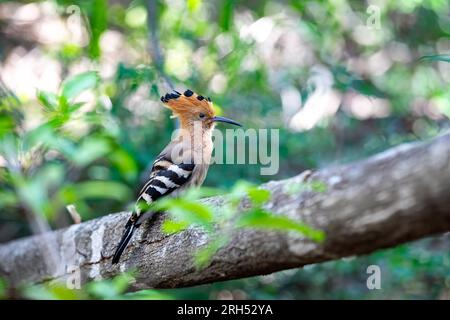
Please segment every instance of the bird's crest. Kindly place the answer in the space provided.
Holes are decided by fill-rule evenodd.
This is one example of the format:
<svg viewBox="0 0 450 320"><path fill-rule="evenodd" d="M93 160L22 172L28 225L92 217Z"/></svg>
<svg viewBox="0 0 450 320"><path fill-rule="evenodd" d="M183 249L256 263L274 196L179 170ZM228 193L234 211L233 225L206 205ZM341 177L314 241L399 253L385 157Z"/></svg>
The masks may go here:
<svg viewBox="0 0 450 320"><path fill-rule="evenodd" d="M161 101L165 104L164 105L173 111L175 117L198 113L201 112L209 116L209 117L213 117L215 112L214 111L211 100L210 98L199 95L188 89L182 95L180 92L176 91L167 94L161 97Z"/></svg>

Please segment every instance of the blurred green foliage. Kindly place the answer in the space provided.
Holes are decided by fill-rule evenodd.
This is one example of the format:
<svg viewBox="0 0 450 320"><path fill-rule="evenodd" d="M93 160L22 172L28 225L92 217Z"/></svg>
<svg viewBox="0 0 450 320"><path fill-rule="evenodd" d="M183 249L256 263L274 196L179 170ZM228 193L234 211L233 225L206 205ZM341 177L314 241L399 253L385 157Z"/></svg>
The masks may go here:
<svg viewBox="0 0 450 320"><path fill-rule="evenodd" d="M63 283L57 283L36 285L24 287L19 290L22 297L29 299L62 300L84 300L88 299L105 300L124 300L133 299L137 300L160 299L171 299L170 295L154 290L142 290L137 292L129 293L125 292L129 289L131 283L134 282L134 277L129 273L124 273L111 279L92 282L79 289L70 289Z"/></svg>
<svg viewBox="0 0 450 320"><path fill-rule="evenodd" d="M217 251L228 244L235 230L241 228L266 229L287 232L293 232L314 241L321 242L326 238L324 233L300 222L278 215L267 210L263 206L271 197L270 191L252 185L244 181L238 181L231 190L226 192L210 188L189 189L181 197L173 198L163 198L149 205L145 204L139 204L142 211L163 212L169 212L169 218L165 220L161 229L167 234L177 233L190 227L197 227L208 235L209 242L197 252L195 253L194 260L198 268L202 268L208 265ZM207 203L201 203L200 199L209 196L223 194L223 203L215 209ZM248 207L242 208L241 203L247 200L251 202Z"/></svg>
<svg viewBox="0 0 450 320"><path fill-rule="evenodd" d="M211 96L218 112L244 123L246 128L280 128L280 172L275 176L260 176L259 165L215 165L210 168L205 185L231 191L230 197L241 197L244 189L256 208L235 225L273 227L306 233L320 241L322 234L303 226L272 216L260 207L271 195L250 185L292 176L306 169L317 168L363 158L404 142L430 138L448 129L450 113L449 67L450 37L450 3L444 0L402 1L387 0L373 6L370 1L244 1L240 0L184 1L157 0L157 31L164 60L163 73L181 90L187 87ZM170 139L176 124L158 104L158 98L165 90L157 67L149 52L155 46L149 39L147 1L56 0L52 1L7 1L0 4L1 11L38 8L39 16L29 25L14 16L0 15L0 81L0 241L3 242L33 233L33 217L38 217L55 229L73 223L65 207L72 203L83 220L122 210L132 204L154 158ZM126 296L136 298L227 298L448 298L449 242L445 237L441 240L431 239L378 252L366 257L345 259L268 276L165 292L148 290ZM220 216L194 201L204 193L166 202L174 216L163 224L167 233L177 232L194 223L208 227L212 222L220 224ZM11 75L20 64L10 62L24 50L31 55L23 55L23 62L38 52L35 64L50 60L56 62L60 87L51 89L32 83L40 90L26 91L28 77L23 74L15 85ZM331 84L325 88L339 97L339 108L307 128L299 129L294 122L295 114L311 100L324 83ZM94 284L91 291L67 292L63 289L38 289L27 298L120 298L126 287L121 280ZM67 23L72 17L79 10L86 41L66 38L52 42L41 33L59 34L57 27L42 24L51 16ZM365 268L370 264L380 265L383 271L382 290L370 292L365 286ZM226 232L198 253L199 266L204 265L227 240ZM307 190L326 192L326 185L315 183L288 187L291 193ZM223 209L222 215L232 217L233 207ZM323 100L322 105L334 104L332 100ZM0 297L6 291L0 283ZM248 185L235 184L244 179Z"/></svg>

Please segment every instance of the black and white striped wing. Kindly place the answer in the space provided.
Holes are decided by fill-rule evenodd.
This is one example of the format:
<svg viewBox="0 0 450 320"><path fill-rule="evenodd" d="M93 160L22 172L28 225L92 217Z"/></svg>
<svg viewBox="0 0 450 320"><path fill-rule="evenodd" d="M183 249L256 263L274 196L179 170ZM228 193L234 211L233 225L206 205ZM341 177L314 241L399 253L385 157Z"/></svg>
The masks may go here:
<svg viewBox="0 0 450 320"><path fill-rule="evenodd" d="M164 156L160 156L154 162L149 179L139 193L135 208L132 215L127 223L122 237L117 247L112 260L113 264L118 263L121 255L125 249L135 230L139 227L142 222L153 215L153 212L142 212L139 205L143 200L148 204L152 203L160 198L168 195L174 191L183 187L191 178L195 165L193 164L175 164Z"/></svg>
<svg viewBox="0 0 450 320"><path fill-rule="evenodd" d="M149 204L164 196L166 196L183 186L190 179L195 166L194 164L175 164L165 157L160 157L154 162L149 179L141 190L138 196L137 202L144 201Z"/></svg>

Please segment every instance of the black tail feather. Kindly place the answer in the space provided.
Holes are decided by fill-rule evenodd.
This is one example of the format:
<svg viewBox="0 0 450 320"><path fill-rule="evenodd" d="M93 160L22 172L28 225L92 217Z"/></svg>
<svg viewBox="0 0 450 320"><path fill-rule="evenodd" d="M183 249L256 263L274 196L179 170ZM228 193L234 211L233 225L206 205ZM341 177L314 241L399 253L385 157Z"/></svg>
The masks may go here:
<svg viewBox="0 0 450 320"><path fill-rule="evenodd" d="M116 264L118 263L123 252L127 246L134 232L137 228L138 226L130 220L127 224L125 228L125 230L117 248L114 255L112 260L112 264Z"/></svg>

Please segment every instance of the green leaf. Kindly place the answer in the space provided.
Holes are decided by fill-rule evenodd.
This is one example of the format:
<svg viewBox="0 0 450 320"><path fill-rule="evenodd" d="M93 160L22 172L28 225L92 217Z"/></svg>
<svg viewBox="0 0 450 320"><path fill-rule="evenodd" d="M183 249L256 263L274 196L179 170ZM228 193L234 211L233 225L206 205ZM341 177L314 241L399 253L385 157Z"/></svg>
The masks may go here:
<svg viewBox="0 0 450 320"><path fill-rule="evenodd" d="M194 12L198 10L200 8L202 0L187 0L187 7L189 11Z"/></svg>
<svg viewBox="0 0 450 320"><path fill-rule="evenodd" d="M110 161L111 161L125 179L129 181L133 181L137 177L138 173L138 166L135 159L126 150L122 149L116 149L109 157Z"/></svg>
<svg viewBox="0 0 450 320"><path fill-rule="evenodd" d="M91 33L88 50L90 57L94 59L98 59L101 55L100 40L102 33L107 29L108 23L108 0L93 0L86 2L88 15L88 19L90 27Z"/></svg>
<svg viewBox="0 0 450 320"><path fill-rule="evenodd" d="M71 43L67 43L62 45L59 55L64 62L68 64L70 62L79 57L82 52L82 48L79 46L75 44Z"/></svg>
<svg viewBox="0 0 450 320"><path fill-rule="evenodd" d="M350 86L357 91L364 95L371 96L373 96L381 98L385 98L385 93L379 89L378 89L376 85L371 82L372 81L357 79L353 79L355 80L351 81Z"/></svg>
<svg viewBox="0 0 450 320"><path fill-rule="evenodd" d="M61 192L65 193L69 196L74 194L80 199L111 199L119 201L124 201L128 199L132 195L128 187L120 183L111 181L89 181L87 182L83 182L68 186L61 190Z"/></svg>
<svg viewBox="0 0 450 320"><path fill-rule="evenodd" d="M105 281L92 282L88 287L88 293L98 299L112 299L116 297L117 295L121 293L122 292L117 291L114 285L111 281L103 280Z"/></svg>
<svg viewBox="0 0 450 320"><path fill-rule="evenodd" d="M99 78L97 73L93 71L83 73L79 74L65 81L62 88L62 96L69 100L73 99L86 90L94 88L99 82Z"/></svg>
<svg viewBox="0 0 450 320"><path fill-rule="evenodd" d="M112 279L105 280L92 282L87 285L87 292L91 295L97 298L104 299L115 299L120 298L120 295L124 293L133 281L135 281L133 276L128 273L124 273L117 276Z"/></svg>
<svg viewBox="0 0 450 320"><path fill-rule="evenodd" d="M70 289L64 284L60 283L53 283L51 284L47 284L35 285L27 287L23 289L22 293L26 298L36 300L74 300L85 299L84 293L80 290Z"/></svg>
<svg viewBox="0 0 450 320"><path fill-rule="evenodd" d="M197 202L192 201L188 201L181 199L177 199L178 208L180 208L184 216L188 216L191 217L192 221L197 222L204 223L208 223L212 222L213 214L211 209L205 205Z"/></svg>
<svg viewBox="0 0 450 320"><path fill-rule="evenodd" d="M421 61L437 61L450 62L450 54L445 54L441 55L433 55L423 56L418 60Z"/></svg>
<svg viewBox="0 0 450 320"><path fill-rule="evenodd" d="M273 214L261 209L256 209L244 214L238 219L237 223L237 227L246 227L277 230L284 231L293 231L305 236L315 241L320 242L324 240L325 236L323 232L315 229L307 225L300 222L295 221L287 217Z"/></svg>
<svg viewBox="0 0 450 320"><path fill-rule="evenodd" d="M168 219L163 222L162 227L162 231L166 234L170 235L171 234L177 233L186 229L190 226L189 222Z"/></svg>
<svg viewBox="0 0 450 320"><path fill-rule="evenodd" d="M255 206L260 206L265 203L270 199L271 195L270 191L266 190L267 189L255 188L250 188L247 192L250 199Z"/></svg>
<svg viewBox="0 0 450 320"><path fill-rule="evenodd" d="M1 190L0 193L0 208L2 208L15 205L19 202L18 201L16 194L12 191L5 190Z"/></svg>
<svg viewBox="0 0 450 320"><path fill-rule="evenodd" d="M70 104L68 108L68 111L71 113L75 112L77 110L82 106L86 104L82 102L80 102L78 103Z"/></svg>
<svg viewBox="0 0 450 320"><path fill-rule="evenodd" d="M35 172L34 175L25 177L20 174L12 175L13 183L20 201L35 213L44 216L48 219L54 217L55 211L52 207L48 196L49 190L54 189L60 185L63 180L65 171L62 164L52 163L48 163Z"/></svg>
<svg viewBox="0 0 450 320"><path fill-rule="evenodd" d="M84 166L101 157L105 155L110 151L110 147L109 143L105 139L97 137L91 137L93 138L88 138L84 140L78 149L76 153L73 154L73 158L71 160L76 164L80 166Z"/></svg>
<svg viewBox="0 0 450 320"><path fill-rule="evenodd" d="M121 299L132 300L170 300L174 298L168 294L163 293L159 291L151 289L147 289L149 290L143 290L130 293L127 293L120 297Z"/></svg>
<svg viewBox="0 0 450 320"><path fill-rule="evenodd" d="M236 182L231 191L227 196L229 198L230 202L236 205L246 196L248 195L248 191L252 188L257 188L249 182L242 180L238 180L240 181Z"/></svg>
<svg viewBox="0 0 450 320"><path fill-rule="evenodd" d="M42 285L35 285L37 286L32 286L24 288L22 291L23 296L28 299L33 300L57 300L57 298L54 294L50 289Z"/></svg>
<svg viewBox="0 0 450 320"><path fill-rule="evenodd" d="M58 96L55 94L50 92L44 91L38 91L37 93L37 97L39 101L42 105L46 111L55 111L58 107Z"/></svg>
<svg viewBox="0 0 450 320"><path fill-rule="evenodd" d="M219 24L223 32L224 31L229 31L232 24L234 7L234 0L228 0L222 2L222 6L220 10L219 11Z"/></svg>
<svg viewBox="0 0 450 320"><path fill-rule="evenodd" d="M23 146L24 150L29 151L38 146L43 146L54 149L60 152L65 155L69 160L76 156L77 149L73 142L62 136L57 134L55 130L50 123L46 123L28 132L24 135L23 142Z"/></svg>
<svg viewBox="0 0 450 320"><path fill-rule="evenodd" d="M46 123L39 126L29 131L27 131L23 137L23 147L26 152L37 146L41 144L48 145L54 142L55 136L53 131L50 125Z"/></svg>
<svg viewBox="0 0 450 320"><path fill-rule="evenodd" d="M3 299L5 299L7 296L7 285L5 281L1 278L0 279L0 300Z"/></svg>
<svg viewBox="0 0 450 320"><path fill-rule="evenodd" d="M173 216L177 219L181 221L185 221L192 224L199 224L209 229L213 220L213 214L212 209L208 206L199 202L185 199L181 198L172 198L168 199L162 199L156 202L152 203L151 208L152 210L156 210L167 211Z"/></svg>
<svg viewBox="0 0 450 320"><path fill-rule="evenodd" d="M328 187L324 182L320 181L314 181L310 182L310 183L312 191L319 193L321 193L326 192Z"/></svg>
<svg viewBox="0 0 450 320"><path fill-rule="evenodd" d="M37 184L43 188L47 190L57 186L61 183L65 177L65 168L62 164L56 163L49 163L39 169L36 173L32 178L34 179L31 181Z"/></svg>
<svg viewBox="0 0 450 320"><path fill-rule="evenodd" d="M63 94L59 96L59 107L58 111L60 116L64 116L68 118L69 104L69 98Z"/></svg>
<svg viewBox="0 0 450 320"><path fill-rule="evenodd" d="M11 133L14 129L15 126L14 121L11 117L2 116L0 119L0 137L2 137L7 134Z"/></svg>

